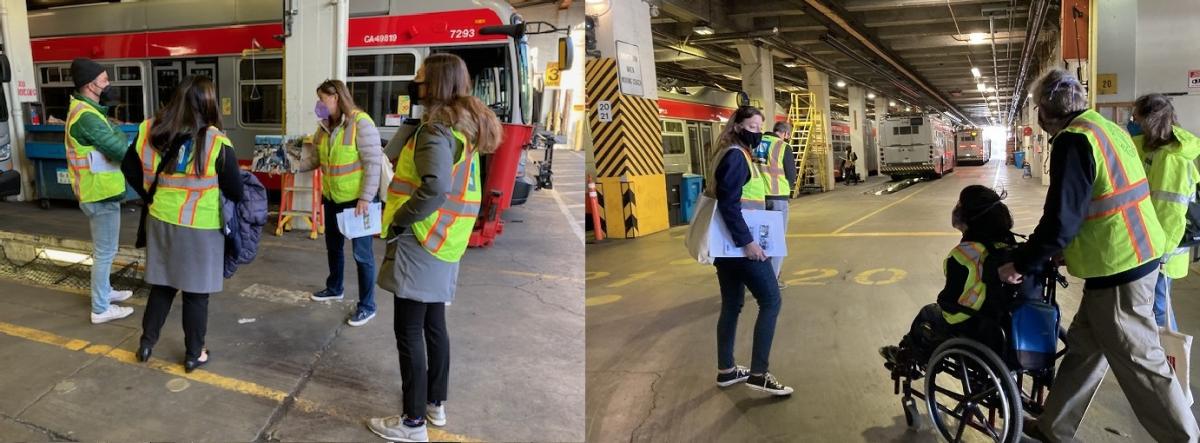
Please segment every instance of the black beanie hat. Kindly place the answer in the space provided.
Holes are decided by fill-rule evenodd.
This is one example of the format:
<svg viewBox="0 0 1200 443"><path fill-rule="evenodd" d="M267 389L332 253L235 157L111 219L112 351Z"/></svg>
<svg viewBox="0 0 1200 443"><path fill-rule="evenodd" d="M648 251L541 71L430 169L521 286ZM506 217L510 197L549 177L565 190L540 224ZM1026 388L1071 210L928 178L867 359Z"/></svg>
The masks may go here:
<svg viewBox="0 0 1200 443"><path fill-rule="evenodd" d="M88 58L77 58L72 61L71 68L71 74L76 91L84 85L89 83L96 79L104 70L102 66Z"/></svg>

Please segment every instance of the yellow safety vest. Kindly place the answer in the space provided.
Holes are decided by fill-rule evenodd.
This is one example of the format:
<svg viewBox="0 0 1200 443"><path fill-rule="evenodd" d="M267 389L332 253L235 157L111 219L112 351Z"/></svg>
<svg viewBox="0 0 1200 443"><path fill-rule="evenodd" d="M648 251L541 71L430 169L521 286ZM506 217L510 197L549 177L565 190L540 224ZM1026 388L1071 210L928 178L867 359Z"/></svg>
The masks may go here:
<svg viewBox="0 0 1200 443"><path fill-rule="evenodd" d="M224 133L214 127L208 127L204 139L204 145L198 150L194 145L188 157L181 160L186 166L186 171L182 173L176 172L176 168L167 166L159 177L153 201L149 209L151 216L163 222L194 229L215 230L221 227L219 188L216 167L222 146L233 146ZM143 186L148 192L162 157L149 143L152 118L141 123L137 140L138 152L143 172ZM192 158L199 154L204 161L201 165L202 175L196 175Z"/></svg>
<svg viewBox="0 0 1200 443"><path fill-rule="evenodd" d="M787 179L784 167L784 150L789 148L788 144L776 136L772 135L763 135L763 143L768 144L768 156L767 163L758 165L766 181L768 196L790 196L790 184Z"/></svg>
<svg viewBox="0 0 1200 443"><path fill-rule="evenodd" d="M119 164L109 163L109 170L93 173L91 161L93 151L99 153L94 146L84 144L75 139L71 134L72 126L85 114L92 114L104 121L111 129L111 124L103 114L86 102L72 97L70 101L70 108L65 131L66 154L69 172L68 176L73 190L79 201L83 203L97 202L125 193L125 179L119 168ZM108 161L100 155L95 155L97 160Z"/></svg>
<svg viewBox="0 0 1200 443"><path fill-rule="evenodd" d="M1088 110L1076 118L1062 131L1084 135L1091 145L1095 168L1093 188L1086 218L1078 234L1066 248L1064 253L1069 273L1080 278L1091 278L1113 275L1162 257L1166 241L1150 199L1150 190L1143 167L1132 139L1115 124L1093 110Z"/></svg>
<svg viewBox="0 0 1200 443"><path fill-rule="evenodd" d="M949 313L943 310L942 315L946 322L953 325L961 323L971 318L973 314L982 308L987 296L987 287L983 280L983 265L988 253L987 247L983 243L973 242L962 242L950 252L949 257L968 269L968 275L960 295L957 300L958 304L970 310L970 312ZM948 273L944 261L943 266L944 275Z"/></svg>
<svg viewBox="0 0 1200 443"><path fill-rule="evenodd" d="M411 225L410 229L424 248L438 259L450 263L458 262L465 252L481 206L481 188L479 168L479 155L463 134L456 130L451 132L462 150L451 171L452 186L446 200L439 209L425 218ZM418 128L401 150L396 164L395 173L389 187L383 218L384 237L388 235L387 230L399 209L410 199L421 183L421 175L417 169L414 159L416 139L422 127Z"/></svg>
<svg viewBox="0 0 1200 443"><path fill-rule="evenodd" d="M1152 204L1165 237L1163 274L1172 279L1179 279L1187 276L1190 262L1190 249L1177 247L1186 227L1186 211L1196 196L1196 186L1200 181L1200 173L1192 160L1200 149L1200 139L1186 130L1177 126L1172 129L1177 142L1160 147L1152 152L1145 151L1143 147L1144 136L1139 135L1132 138L1143 161L1149 184Z"/></svg>
<svg viewBox="0 0 1200 443"><path fill-rule="evenodd" d="M766 202L767 185L747 150L737 146L731 146L717 152L710 163L711 167L707 176L705 195L716 200L715 170L729 150L735 150L741 153L747 162L750 178L743 187L740 202L743 209L766 210Z"/></svg>
<svg viewBox="0 0 1200 443"><path fill-rule="evenodd" d="M357 144L357 126L360 121L367 120L373 122L367 112L355 111L349 118L349 129L346 124L339 125L332 130L332 134L323 127L319 128L316 137L321 171L322 196L336 203L344 203L358 199L361 194L363 171Z"/></svg>

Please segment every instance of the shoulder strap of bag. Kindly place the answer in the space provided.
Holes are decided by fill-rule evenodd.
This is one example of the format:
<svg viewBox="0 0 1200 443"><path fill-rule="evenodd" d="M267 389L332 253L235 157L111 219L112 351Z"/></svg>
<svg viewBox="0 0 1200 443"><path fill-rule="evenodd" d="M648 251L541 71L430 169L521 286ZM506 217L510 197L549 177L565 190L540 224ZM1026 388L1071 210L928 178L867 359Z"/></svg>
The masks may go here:
<svg viewBox="0 0 1200 443"><path fill-rule="evenodd" d="M135 240L135 248L144 248L146 245L146 225L149 208L153 201L154 194L156 193L159 177L168 163L173 163L175 156L179 155L178 148L174 156L162 156L154 174L155 174L150 188L147 192L144 203L140 212L140 216L138 229Z"/></svg>
<svg viewBox="0 0 1200 443"><path fill-rule="evenodd" d="M714 155L710 162L710 167L707 173L705 186L704 195L710 198L716 199L716 183L715 176L716 170L726 154L730 151L743 149L741 147L734 145L719 149Z"/></svg>

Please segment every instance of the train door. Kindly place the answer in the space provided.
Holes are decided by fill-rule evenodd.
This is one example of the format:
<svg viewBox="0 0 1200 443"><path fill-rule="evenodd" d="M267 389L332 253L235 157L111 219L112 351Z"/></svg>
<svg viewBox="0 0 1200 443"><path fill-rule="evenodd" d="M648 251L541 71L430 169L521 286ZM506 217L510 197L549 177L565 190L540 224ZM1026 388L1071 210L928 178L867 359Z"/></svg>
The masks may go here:
<svg viewBox="0 0 1200 443"><path fill-rule="evenodd" d="M713 128L711 123L705 122L690 121L686 123L688 128L688 152L690 159L690 171L692 174L705 175L708 165L709 153L712 152L711 148L713 136Z"/></svg>
<svg viewBox="0 0 1200 443"><path fill-rule="evenodd" d="M218 89L217 60L213 58L204 58L200 59L180 60L156 60L152 62L153 82L152 88L153 94L151 101L154 105L151 111L156 110L165 105L171 100L176 88L181 82L183 78L189 75L200 75L209 77Z"/></svg>

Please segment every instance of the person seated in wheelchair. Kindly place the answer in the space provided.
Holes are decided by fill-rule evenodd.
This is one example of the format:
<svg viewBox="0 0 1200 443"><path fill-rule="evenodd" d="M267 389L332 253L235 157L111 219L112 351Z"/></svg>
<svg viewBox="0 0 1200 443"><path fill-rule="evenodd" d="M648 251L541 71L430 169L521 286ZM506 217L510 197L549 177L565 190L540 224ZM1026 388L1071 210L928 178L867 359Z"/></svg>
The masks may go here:
<svg viewBox="0 0 1200 443"><path fill-rule="evenodd" d="M964 336L974 338L990 346L998 345L989 327L998 323L1011 303L1016 288L1002 284L998 278L996 269L1017 242L1012 232L1013 220L1008 207L1002 202L1003 197L990 188L980 185L971 185L962 190L952 214L951 224L963 234L961 240L949 253L943 265L946 281L935 302L922 308L912 323L909 333L905 335L898 346L885 346L878 351L887 361L887 368L892 369L900 362L915 363L922 367L936 346L951 337Z"/></svg>

